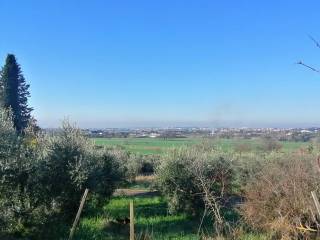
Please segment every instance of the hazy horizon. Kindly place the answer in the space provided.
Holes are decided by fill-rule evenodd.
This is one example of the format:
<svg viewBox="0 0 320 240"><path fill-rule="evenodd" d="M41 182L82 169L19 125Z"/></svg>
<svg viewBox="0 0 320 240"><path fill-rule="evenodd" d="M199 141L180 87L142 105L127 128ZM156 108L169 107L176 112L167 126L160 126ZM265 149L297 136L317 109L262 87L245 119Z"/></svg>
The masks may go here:
<svg viewBox="0 0 320 240"><path fill-rule="evenodd" d="M315 67L320 63L320 51L308 35L320 40L320 35L317 30L320 1L240 1L179 1L108 1L47 1L33 0L19 2L19 8L15 8L15 1L0 0L1 4L0 20L4 23L0 35L0 61L2 66L7 53L14 53L20 63L31 92L30 104L34 109L33 113L41 127L57 127L65 116L82 127L96 128L149 126L158 127L174 126L279 127L297 127L320 126L320 75L294 63L301 60Z"/></svg>
<svg viewBox="0 0 320 240"><path fill-rule="evenodd" d="M170 121L132 121L128 122L122 121L113 121L98 122L74 121L70 118L63 118L63 119L53 122L48 121L46 125L40 122L40 127L45 128L59 128L64 120L67 119L78 127L85 129L96 129L119 128L126 128L130 129L137 128L161 128L184 127L196 127L203 128L201 127L214 128L277 128L301 128L320 127L320 123L311 123L302 122L290 123L280 122L276 123L268 122L254 122L232 121L227 121L223 122L215 121L210 122L202 121L185 122L179 121L174 122Z"/></svg>

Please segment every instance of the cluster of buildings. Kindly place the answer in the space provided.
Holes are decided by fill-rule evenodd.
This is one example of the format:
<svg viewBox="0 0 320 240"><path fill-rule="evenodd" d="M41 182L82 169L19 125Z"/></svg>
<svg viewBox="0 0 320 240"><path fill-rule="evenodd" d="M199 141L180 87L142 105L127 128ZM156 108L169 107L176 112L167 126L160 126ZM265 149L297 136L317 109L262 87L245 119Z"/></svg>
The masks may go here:
<svg viewBox="0 0 320 240"><path fill-rule="evenodd" d="M140 138L183 138L193 136L210 136L212 129L208 128L188 127L177 127L173 128L138 128L134 129L122 128L95 129L85 129L85 133L91 137L105 137L109 138L116 137L122 137L127 138L125 137Z"/></svg>
<svg viewBox="0 0 320 240"><path fill-rule="evenodd" d="M219 128L185 127L175 127L171 128L118 128L96 129L88 129L84 130L87 135L91 137L118 138L174 138L199 137L211 137L230 138L239 137L244 138L271 137L280 140L307 141L318 136L320 132L320 128L315 127L309 128Z"/></svg>
<svg viewBox="0 0 320 240"><path fill-rule="evenodd" d="M271 137L278 140L283 141L308 141L313 138L317 137L320 133L320 128L316 127L312 127L308 128L219 128L212 131L211 135L223 138L230 138L237 137L246 138L251 139L249 138L264 137Z"/></svg>

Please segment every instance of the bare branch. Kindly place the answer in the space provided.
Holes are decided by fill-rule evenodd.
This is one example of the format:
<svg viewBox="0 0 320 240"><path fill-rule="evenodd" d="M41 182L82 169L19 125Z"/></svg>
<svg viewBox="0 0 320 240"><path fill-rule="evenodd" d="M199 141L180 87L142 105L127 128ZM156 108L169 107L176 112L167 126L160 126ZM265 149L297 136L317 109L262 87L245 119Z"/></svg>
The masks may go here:
<svg viewBox="0 0 320 240"><path fill-rule="evenodd" d="M320 48L320 43L316 40L310 35L308 35L310 39L314 42L317 47Z"/></svg>
<svg viewBox="0 0 320 240"><path fill-rule="evenodd" d="M295 64L301 65L315 72L320 73L320 71L317 69L306 64L301 61L300 61Z"/></svg>

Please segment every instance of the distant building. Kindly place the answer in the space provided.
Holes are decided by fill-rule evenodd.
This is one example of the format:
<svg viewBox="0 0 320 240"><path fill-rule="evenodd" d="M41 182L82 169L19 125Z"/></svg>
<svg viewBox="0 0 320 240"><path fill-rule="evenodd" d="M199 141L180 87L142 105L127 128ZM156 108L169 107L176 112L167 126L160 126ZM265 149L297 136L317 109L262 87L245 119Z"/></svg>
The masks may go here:
<svg viewBox="0 0 320 240"><path fill-rule="evenodd" d="M151 138L155 138L160 137L160 134L158 133L150 133L149 137Z"/></svg>

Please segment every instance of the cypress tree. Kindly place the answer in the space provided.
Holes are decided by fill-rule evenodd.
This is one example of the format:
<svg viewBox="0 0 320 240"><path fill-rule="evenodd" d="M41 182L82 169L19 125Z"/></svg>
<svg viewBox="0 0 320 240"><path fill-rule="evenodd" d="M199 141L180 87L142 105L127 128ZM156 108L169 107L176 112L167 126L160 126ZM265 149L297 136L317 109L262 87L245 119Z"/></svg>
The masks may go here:
<svg viewBox="0 0 320 240"><path fill-rule="evenodd" d="M5 64L0 74L0 106L6 109L10 109L12 111L14 126L18 132L22 132L26 128L28 124L31 119L31 113L33 109L28 106L28 98L30 97L29 88L29 84L27 84L22 72L20 65L17 63L16 58L13 54L8 54L6 59Z"/></svg>

